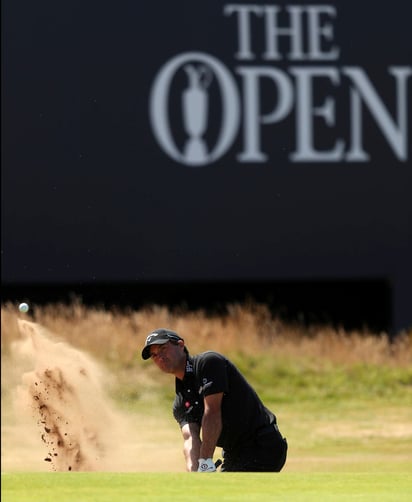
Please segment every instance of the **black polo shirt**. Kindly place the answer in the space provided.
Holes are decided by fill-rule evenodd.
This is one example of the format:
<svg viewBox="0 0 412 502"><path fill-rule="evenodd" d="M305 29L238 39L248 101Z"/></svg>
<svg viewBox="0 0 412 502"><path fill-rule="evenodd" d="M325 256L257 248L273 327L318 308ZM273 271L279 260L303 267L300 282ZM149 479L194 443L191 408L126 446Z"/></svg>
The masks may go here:
<svg viewBox="0 0 412 502"><path fill-rule="evenodd" d="M276 422L276 417L263 404L254 390L234 365L229 360L219 353L208 351L195 356L188 356L184 380L176 379L176 395L173 407L173 415L181 427L188 423L196 423L201 425L204 408L203 398L209 395L223 392L222 409L222 430L217 445L228 451L235 451L240 445L252 440L258 430Z"/></svg>

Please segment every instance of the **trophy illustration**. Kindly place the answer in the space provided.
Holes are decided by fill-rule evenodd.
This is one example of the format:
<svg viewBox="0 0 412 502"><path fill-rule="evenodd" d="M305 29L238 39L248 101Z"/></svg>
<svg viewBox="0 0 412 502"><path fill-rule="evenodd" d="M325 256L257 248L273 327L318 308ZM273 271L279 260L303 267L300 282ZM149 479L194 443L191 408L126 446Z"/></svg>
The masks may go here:
<svg viewBox="0 0 412 502"><path fill-rule="evenodd" d="M192 65L187 65L183 67L188 77L188 87L183 91L182 96L183 121L186 132L189 136L184 147L184 156L187 162L194 165L204 163L207 158L207 149L206 144L202 137L206 129L208 116L208 94L206 90L210 84L211 78L211 74L210 69L206 66L202 66L198 68Z"/></svg>

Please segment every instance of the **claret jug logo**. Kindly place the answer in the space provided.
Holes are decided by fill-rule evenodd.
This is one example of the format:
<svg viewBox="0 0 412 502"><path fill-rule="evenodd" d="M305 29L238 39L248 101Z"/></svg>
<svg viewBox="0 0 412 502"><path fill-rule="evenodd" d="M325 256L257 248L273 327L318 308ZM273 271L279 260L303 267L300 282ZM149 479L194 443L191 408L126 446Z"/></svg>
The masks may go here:
<svg viewBox="0 0 412 502"><path fill-rule="evenodd" d="M239 116L240 110L238 93L235 81L224 65L211 55L193 52L180 55L168 62L161 70L154 83L150 101L150 113L152 126L159 143L166 153L175 160L184 164L196 166L210 163L222 156L231 146L239 127ZM171 118L168 113L171 82L174 76L180 70L186 74L187 84L181 95L181 113L186 139L181 149L177 147L172 131ZM209 106L210 108L208 89L213 78L217 81L221 94L222 108L222 120L221 131L216 143L213 147L209 147L203 137L208 126Z"/></svg>
<svg viewBox="0 0 412 502"><path fill-rule="evenodd" d="M335 5L290 5L228 4L223 7L223 14L236 34L237 50L234 54L234 64L230 67L214 55L203 52L186 52L172 56L159 70L153 81L149 102L149 112L152 131L161 149L172 159L187 166L203 166L215 162L232 149L235 142L238 149L234 154L239 163L267 163L275 156L273 147L263 133L264 127L276 126L275 134L286 135L281 130L282 121L293 118L294 145L288 155L289 162L369 162L374 156L373 146L364 140L364 115L371 117L395 159L400 162L408 162L410 139L408 135L409 108L408 103L408 86L412 71L411 65L385 67L385 86L390 89L391 95L383 97L378 83L372 80L365 69L359 66L336 65L341 57L341 50L335 38L335 24L338 14ZM254 46L254 32L257 28L263 30L264 50L258 55ZM345 109L347 116L345 124L337 109ZM326 144L318 139L323 135L327 138ZM288 51L280 50L287 45ZM328 92L318 91L327 88Z"/></svg>

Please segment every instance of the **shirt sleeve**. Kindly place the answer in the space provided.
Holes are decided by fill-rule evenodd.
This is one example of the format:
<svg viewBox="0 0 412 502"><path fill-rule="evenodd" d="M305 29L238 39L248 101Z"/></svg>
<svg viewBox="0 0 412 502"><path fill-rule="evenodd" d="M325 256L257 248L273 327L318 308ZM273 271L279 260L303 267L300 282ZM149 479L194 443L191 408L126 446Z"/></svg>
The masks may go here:
<svg viewBox="0 0 412 502"><path fill-rule="evenodd" d="M173 413L174 417L180 426L181 427L188 423L188 420L186 415L185 412L183 404L182 396L176 394L175 399L173 405Z"/></svg>
<svg viewBox="0 0 412 502"><path fill-rule="evenodd" d="M173 408L173 414L175 419L181 428L185 425L189 423L194 423L201 424L202 415L203 411L203 407L195 406L191 403L186 403L185 404L182 394L177 394L174 401ZM189 404L189 406L185 405Z"/></svg>
<svg viewBox="0 0 412 502"><path fill-rule="evenodd" d="M205 352L198 366L198 373L197 375L201 384L199 392L203 397L222 392L226 394L229 390L226 361L224 357L219 354L212 352Z"/></svg>

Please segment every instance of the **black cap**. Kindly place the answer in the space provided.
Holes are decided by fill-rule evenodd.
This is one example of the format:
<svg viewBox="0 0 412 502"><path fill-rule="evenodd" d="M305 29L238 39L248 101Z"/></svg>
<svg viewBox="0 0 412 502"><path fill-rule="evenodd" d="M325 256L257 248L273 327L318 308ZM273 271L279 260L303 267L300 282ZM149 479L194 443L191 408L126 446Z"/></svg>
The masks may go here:
<svg viewBox="0 0 412 502"><path fill-rule="evenodd" d="M170 341L179 342L177 341L183 340L178 334L168 329L161 328L155 330L147 336L146 340L145 345L142 351L142 357L145 361L150 358L150 345L159 345L164 344Z"/></svg>

